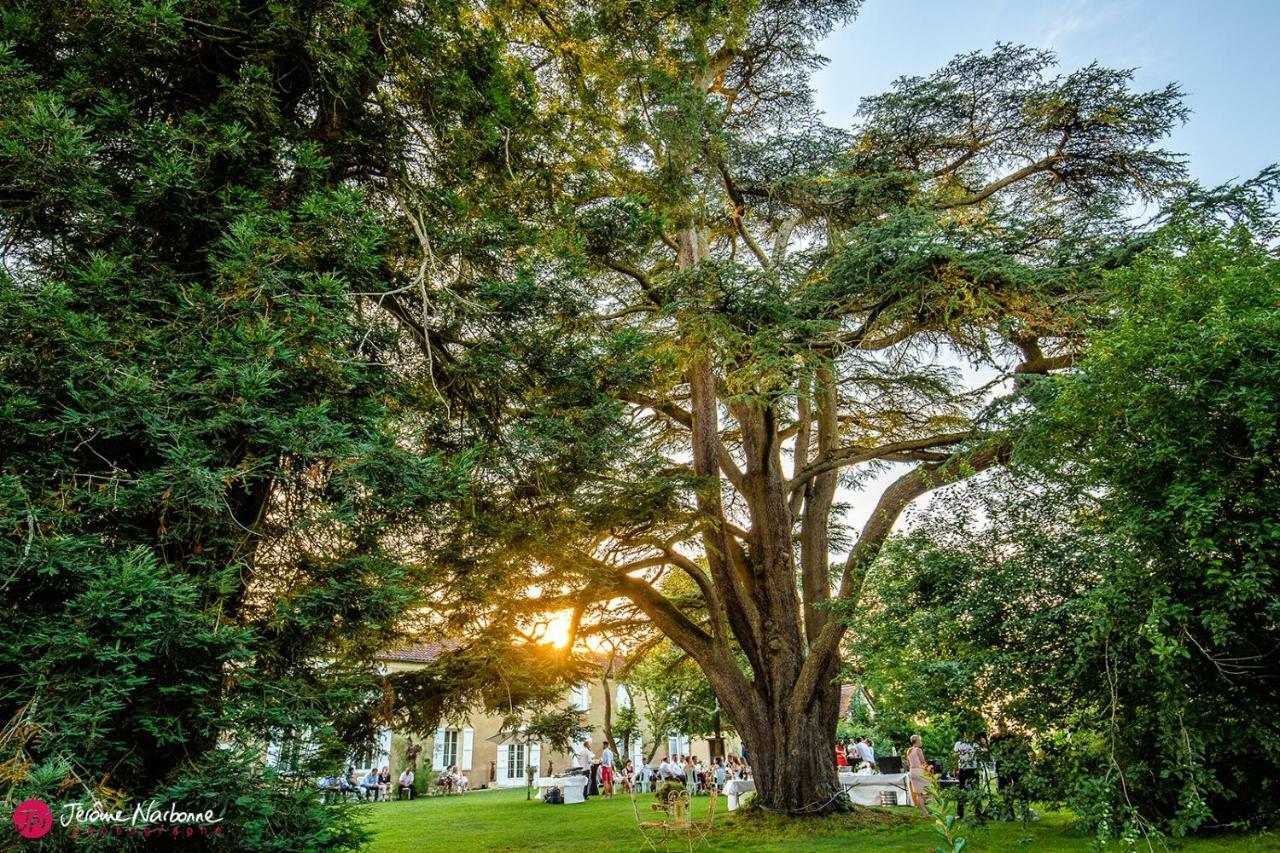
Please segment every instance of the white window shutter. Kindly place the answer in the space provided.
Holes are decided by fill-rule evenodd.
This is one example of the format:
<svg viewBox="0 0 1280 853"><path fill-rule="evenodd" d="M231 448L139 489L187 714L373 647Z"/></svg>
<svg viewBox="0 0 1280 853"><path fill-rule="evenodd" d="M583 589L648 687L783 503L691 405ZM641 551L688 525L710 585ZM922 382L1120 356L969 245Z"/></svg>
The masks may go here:
<svg viewBox="0 0 1280 853"><path fill-rule="evenodd" d="M509 747L507 744L499 744L497 752L497 775L499 779L503 779L507 778L508 753Z"/></svg>
<svg viewBox="0 0 1280 853"><path fill-rule="evenodd" d="M462 771L470 771L472 768L472 763L474 732L472 727L465 727L462 732L461 758L459 766Z"/></svg>
<svg viewBox="0 0 1280 853"><path fill-rule="evenodd" d="M442 726L437 729L435 736L433 750L433 760L432 769L437 772L445 770L444 759L444 750L445 728Z"/></svg>
<svg viewBox="0 0 1280 853"><path fill-rule="evenodd" d="M540 743L535 743L530 746L530 750L528 763L535 768L535 777L541 775L540 758Z"/></svg>

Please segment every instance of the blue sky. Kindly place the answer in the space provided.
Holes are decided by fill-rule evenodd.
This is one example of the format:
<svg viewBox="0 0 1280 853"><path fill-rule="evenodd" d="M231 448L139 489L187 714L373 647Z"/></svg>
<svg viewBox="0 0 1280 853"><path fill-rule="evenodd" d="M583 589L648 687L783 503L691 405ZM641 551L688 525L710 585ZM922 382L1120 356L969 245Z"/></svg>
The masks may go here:
<svg viewBox="0 0 1280 853"><path fill-rule="evenodd" d="M1186 125L1178 129L1165 147L1187 154L1193 177L1210 184L1251 176L1280 158L1280 0L1025 0L867 0L857 20L830 36L821 49L831 62L815 78L817 101L831 124L848 126L861 97L882 92L899 76L929 74L957 53L990 48L1000 40L1054 49L1064 71L1096 61L1108 66L1137 68L1136 85L1149 90L1173 81L1181 83L1193 113Z"/></svg>

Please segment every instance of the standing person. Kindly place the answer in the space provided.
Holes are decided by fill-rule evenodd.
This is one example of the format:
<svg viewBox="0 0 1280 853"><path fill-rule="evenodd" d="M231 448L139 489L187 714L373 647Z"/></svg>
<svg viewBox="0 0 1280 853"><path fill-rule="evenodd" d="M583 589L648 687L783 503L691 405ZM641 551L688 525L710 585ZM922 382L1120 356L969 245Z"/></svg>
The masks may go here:
<svg viewBox="0 0 1280 853"><path fill-rule="evenodd" d="M587 784L584 789L584 799L598 792L593 765L594 757L591 747L591 741L588 736L576 752L575 756L578 766L582 768L587 779Z"/></svg>
<svg viewBox="0 0 1280 853"><path fill-rule="evenodd" d="M613 798L614 778L614 754L609 740L605 739L602 743L602 751L600 761L600 778L603 798Z"/></svg>
<svg viewBox="0 0 1280 853"><path fill-rule="evenodd" d="M594 756L591 749L591 741L588 737L575 752L575 757L578 766L589 772L590 772Z"/></svg>
<svg viewBox="0 0 1280 853"><path fill-rule="evenodd" d="M715 788L719 791L723 790L727 779L727 769L723 756L717 757L713 773L714 782Z"/></svg>
<svg viewBox="0 0 1280 853"><path fill-rule="evenodd" d="M855 751L871 772L878 772L874 750L873 743L870 737L864 737L855 743Z"/></svg>
<svg viewBox="0 0 1280 853"><path fill-rule="evenodd" d="M846 743L842 740L837 740L835 746L836 763L838 770L848 767Z"/></svg>
<svg viewBox="0 0 1280 853"><path fill-rule="evenodd" d="M967 789L975 787L979 776L979 746L970 740L967 732L953 745L953 751L956 761L960 794L957 807L957 816L963 819L968 796Z"/></svg>
<svg viewBox="0 0 1280 853"><path fill-rule="evenodd" d="M927 788L930 782L925 774L927 766L922 747L922 740L919 734L910 736L911 746L907 753L911 789L913 802L923 815L928 816L925 806Z"/></svg>

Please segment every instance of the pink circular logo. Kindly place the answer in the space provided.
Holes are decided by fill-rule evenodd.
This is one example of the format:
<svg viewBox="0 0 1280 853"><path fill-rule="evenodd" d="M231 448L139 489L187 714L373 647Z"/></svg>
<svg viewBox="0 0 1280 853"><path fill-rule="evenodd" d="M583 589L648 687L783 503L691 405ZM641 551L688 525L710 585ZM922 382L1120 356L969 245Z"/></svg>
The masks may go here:
<svg viewBox="0 0 1280 853"><path fill-rule="evenodd" d="M15 811L13 818L17 830L24 838L33 839L41 838L49 832L53 822L50 808L40 800L30 799L20 804Z"/></svg>

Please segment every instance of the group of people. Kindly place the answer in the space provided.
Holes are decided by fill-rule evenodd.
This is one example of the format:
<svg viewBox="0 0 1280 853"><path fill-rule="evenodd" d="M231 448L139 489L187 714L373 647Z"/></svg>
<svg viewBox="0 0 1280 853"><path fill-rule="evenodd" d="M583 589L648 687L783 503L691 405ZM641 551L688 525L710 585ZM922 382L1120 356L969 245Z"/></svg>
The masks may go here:
<svg viewBox="0 0 1280 853"><path fill-rule="evenodd" d="M954 783L962 790L974 787L980 779L982 767L990 753L985 734L979 735L976 741L966 734L956 741L952 750L956 775ZM911 746L907 753L907 759L913 803L922 812L927 814L926 803L934 797L931 789L937 776L941 775L941 769L939 765L926 759L922 746L922 738L919 734L911 736ZM957 817L964 818L966 797L960 796L957 807Z"/></svg>
<svg viewBox="0 0 1280 853"><path fill-rule="evenodd" d="M327 777L321 777L318 781L318 786L322 794L336 794L342 797L350 794L366 800L376 801L389 799L391 790L391 776L388 765L379 770L372 768L363 776L358 778L354 766L349 766L344 774ZM412 786L411 770L409 785Z"/></svg>
<svg viewBox="0 0 1280 853"><path fill-rule="evenodd" d="M751 778L751 770L745 759L735 756L719 757L709 764L692 755L667 755L655 766L642 764L638 768L629 758L619 766L619 759L610 740L604 740L598 761L593 754L591 740L587 739L573 753L578 768L587 774L590 781L586 794L594 794L597 790L603 798L612 798L616 792L630 793L648 790L661 781L678 781L685 785L693 795L710 790L713 785L718 791L730 780Z"/></svg>
<svg viewBox="0 0 1280 853"><path fill-rule="evenodd" d="M699 758L687 755L677 755L673 757L664 757L653 771L653 778L659 781L666 780L683 782L693 795L710 790L713 786L717 790L722 790L729 780L750 778L751 772L745 761L736 756L718 757L710 764L706 764Z"/></svg>
<svg viewBox="0 0 1280 853"><path fill-rule="evenodd" d="M868 736L856 738L851 741L847 738L837 740L835 747L836 762L838 769L865 767L873 772L878 772L873 740Z"/></svg>
<svg viewBox="0 0 1280 853"><path fill-rule="evenodd" d="M455 793L460 795L467 792L469 785L469 777L460 771L458 765L454 764L436 778L435 783L440 789L442 793L448 794Z"/></svg>
<svg viewBox="0 0 1280 853"><path fill-rule="evenodd" d="M617 758L613 750L611 742L607 739L603 740L601 756L597 763L591 748L592 741L588 737L575 752L576 765L589 776L587 795L599 792L604 798L612 798L615 791L615 777L617 770ZM630 767L629 761L626 767Z"/></svg>
<svg viewBox="0 0 1280 853"><path fill-rule="evenodd" d="M352 796L368 801L390 801L392 791L392 777L389 767L385 765L379 770L371 767L365 775L357 777L355 767L349 766L344 774L320 778L317 784L322 795ZM412 799L415 773L410 765L399 775L395 789L395 799ZM451 769L450 789L455 789L460 793L466 789L466 777L456 773L456 767Z"/></svg>

